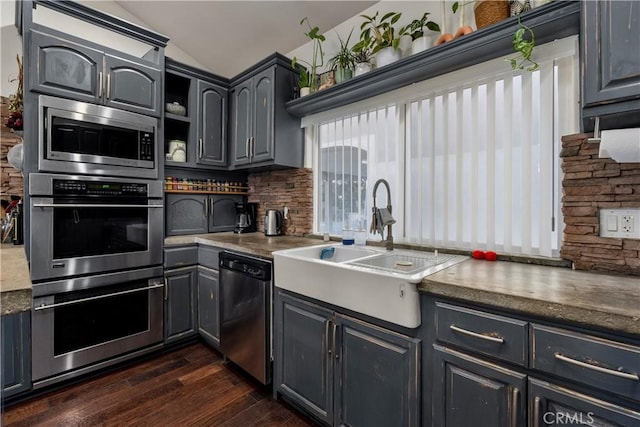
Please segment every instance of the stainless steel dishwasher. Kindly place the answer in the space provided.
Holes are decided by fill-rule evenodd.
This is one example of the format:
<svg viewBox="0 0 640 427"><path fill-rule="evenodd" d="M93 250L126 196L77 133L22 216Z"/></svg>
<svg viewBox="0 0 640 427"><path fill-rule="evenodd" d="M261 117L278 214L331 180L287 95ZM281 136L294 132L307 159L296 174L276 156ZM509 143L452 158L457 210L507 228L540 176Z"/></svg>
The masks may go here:
<svg viewBox="0 0 640 427"><path fill-rule="evenodd" d="M266 260L236 253L224 251L219 254L220 278L220 349L227 358L264 384L271 382L271 377L272 279L272 263Z"/></svg>

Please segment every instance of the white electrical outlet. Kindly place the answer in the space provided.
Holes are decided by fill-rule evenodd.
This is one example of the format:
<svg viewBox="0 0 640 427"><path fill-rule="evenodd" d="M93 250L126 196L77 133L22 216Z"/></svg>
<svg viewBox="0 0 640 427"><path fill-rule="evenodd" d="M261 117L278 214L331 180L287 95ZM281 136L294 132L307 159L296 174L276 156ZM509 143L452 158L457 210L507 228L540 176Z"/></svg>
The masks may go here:
<svg viewBox="0 0 640 427"><path fill-rule="evenodd" d="M600 223L600 236L605 237L640 239L640 209L601 209L599 213Z"/></svg>

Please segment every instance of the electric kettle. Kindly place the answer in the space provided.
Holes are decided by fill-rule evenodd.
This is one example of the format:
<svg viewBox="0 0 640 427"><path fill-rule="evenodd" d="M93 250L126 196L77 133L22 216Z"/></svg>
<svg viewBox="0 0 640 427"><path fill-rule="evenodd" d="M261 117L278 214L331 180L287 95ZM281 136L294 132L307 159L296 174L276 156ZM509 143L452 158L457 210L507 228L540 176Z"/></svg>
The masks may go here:
<svg viewBox="0 0 640 427"><path fill-rule="evenodd" d="M282 221L283 219L282 214L280 211L273 209L268 209L266 212L264 222L264 231L266 236L279 236L282 232Z"/></svg>

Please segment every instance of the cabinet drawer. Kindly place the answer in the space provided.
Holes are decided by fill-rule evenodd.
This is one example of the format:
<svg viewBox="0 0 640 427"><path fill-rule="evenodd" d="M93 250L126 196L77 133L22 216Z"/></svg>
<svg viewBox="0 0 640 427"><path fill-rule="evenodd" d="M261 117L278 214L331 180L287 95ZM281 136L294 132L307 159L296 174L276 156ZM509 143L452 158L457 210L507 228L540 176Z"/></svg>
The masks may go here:
<svg viewBox="0 0 640 427"><path fill-rule="evenodd" d="M212 269L219 270L219 253L224 249L216 248L218 247L200 245L198 251L198 264Z"/></svg>
<svg viewBox="0 0 640 427"><path fill-rule="evenodd" d="M190 265L194 265L198 263L198 249L196 245L192 246L170 247L164 249L164 267L169 268L180 267Z"/></svg>
<svg viewBox="0 0 640 427"><path fill-rule="evenodd" d="M620 395L640 400L640 347L619 343L593 336L556 328L532 324L532 347L531 362L534 369L606 390Z"/></svg>
<svg viewBox="0 0 640 427"><path fill-rule="evenodd" d="M436 332L438 340L452 344L458 347L507 361L523 366L527 366L527 339L528 335L527 322L487 313L441 302L436 302Z"/></svg>

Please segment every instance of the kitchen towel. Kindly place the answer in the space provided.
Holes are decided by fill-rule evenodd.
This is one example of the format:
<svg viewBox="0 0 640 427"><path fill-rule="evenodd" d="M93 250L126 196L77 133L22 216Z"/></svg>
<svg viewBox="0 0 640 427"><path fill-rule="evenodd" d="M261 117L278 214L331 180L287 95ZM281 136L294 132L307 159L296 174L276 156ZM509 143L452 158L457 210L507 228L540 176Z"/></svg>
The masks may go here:
<svg viewBox="0 0 640 427"><path fill-rule="evenodd" d="M625 129L607 130L601 131L601 140L599 148L599 158L610 158L619 163L631 163L640 162L640 128Z"/></svg>

